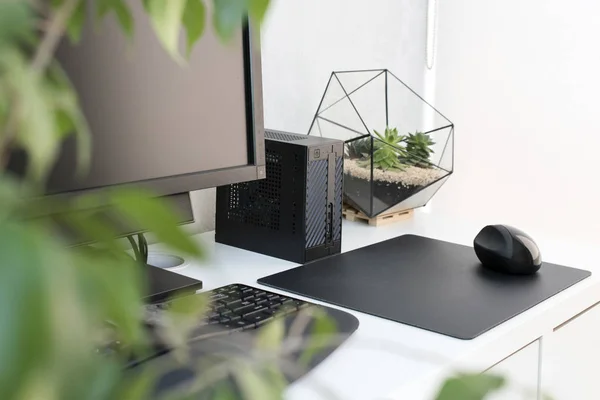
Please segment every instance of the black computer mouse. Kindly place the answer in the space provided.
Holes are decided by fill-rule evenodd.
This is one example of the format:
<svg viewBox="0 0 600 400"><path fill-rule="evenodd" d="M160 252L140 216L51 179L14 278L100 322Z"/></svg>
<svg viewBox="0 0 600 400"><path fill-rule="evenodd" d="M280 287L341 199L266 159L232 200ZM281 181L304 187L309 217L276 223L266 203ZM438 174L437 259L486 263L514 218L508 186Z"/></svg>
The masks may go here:
<svg viewBox="0 0 600 400"><path fill-rule="evenodd" d="M510 226L502 225L489 225L482 229L474 240L474 246L475 252L484 267L502 273L517 275L527 275L536 273L540 268L542 264L542 260L540 251L534 240L528 235L520 230Z"/></svg>

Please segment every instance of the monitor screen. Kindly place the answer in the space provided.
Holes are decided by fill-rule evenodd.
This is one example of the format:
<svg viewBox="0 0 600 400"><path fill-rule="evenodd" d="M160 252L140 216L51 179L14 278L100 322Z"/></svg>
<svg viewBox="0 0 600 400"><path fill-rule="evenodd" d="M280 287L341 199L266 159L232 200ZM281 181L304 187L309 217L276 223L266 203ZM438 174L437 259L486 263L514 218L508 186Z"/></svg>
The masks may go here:
<svg viewBox="0 0 600 400"><path fill-rule="evenodd" d="M259 178L259 168L264 162L264 147L256 144L262 141L262 114L262 109L259 80L260 68L252 68L253 45L247 28L239 31L230 43L223 44L215 35L211 26L207 26L204 35L194 48L187 64L181 65L174 61L161 46L139 2L132 2L136 31L130 40L120 30L112 15L97 26L89 20L79 45L62 43L57 53L57 58L74 84L92 133L92 154L90 171L83 179L75 175L76 146L73 137L66 141L47 185L47 194L56 194L130 183L148 183L162 195L185 192L202 188Z"/></svg>

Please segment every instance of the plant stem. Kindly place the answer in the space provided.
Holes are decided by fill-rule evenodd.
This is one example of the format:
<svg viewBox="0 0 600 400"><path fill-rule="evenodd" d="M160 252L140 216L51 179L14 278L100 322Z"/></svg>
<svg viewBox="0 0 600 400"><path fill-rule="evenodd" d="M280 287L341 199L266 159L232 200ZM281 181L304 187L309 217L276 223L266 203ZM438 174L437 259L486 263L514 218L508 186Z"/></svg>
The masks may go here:
<svg viewBox="0 0 600 400"><path fill-rule="evenodd" d="M46 33L37 49L37 50L32 61L31 67L35 72L40 73L44 71L52 61L55 51L59 43L65 32L67 23L77 6L81 0L65 0L60 7L56 9L50 19Z"/></svg>
<svg viewBox="0 0 600 400"><path fill-rule="evenodd" d="M31 62L31 68L34 73L39 74L43 73L53 60L54 54L59 43L65 32L68 21L77 6L81 0L65 0L60 7L53 11L41 41ZM10 157L10 149L13 139L18 133L18 116L19 110L15 107L10 110L3 132L0 142L0 171L4 170L8 164ZM39 4L35 2L31 1L29 5L35 9L39 8Z"/></svg>

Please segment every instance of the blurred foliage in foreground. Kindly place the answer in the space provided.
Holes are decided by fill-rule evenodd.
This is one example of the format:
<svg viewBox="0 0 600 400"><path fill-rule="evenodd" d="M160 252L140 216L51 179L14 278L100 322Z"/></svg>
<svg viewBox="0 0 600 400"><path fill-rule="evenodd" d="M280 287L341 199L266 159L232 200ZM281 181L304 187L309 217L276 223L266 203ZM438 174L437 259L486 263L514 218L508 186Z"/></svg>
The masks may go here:
<svg viewBox="0 0 600 400"><path fill-rule="evenodd" d="M141 323L145 268L130 258L116 239L119 228L102 217L101 208L109 203L122 219L146 226L163 242L176 251L194 257L202 256L201 248L177 227L178 216L164 203L150 193L134 189L110 189L75 198L61 199L59 205L51 203L56 199L34 200L41 195L44 182L58 155L62 141L73 134L77 137L79 173L84 176L90 161L90 133L75 90L54 56L57 46L66 35L72 43L79 43L89 14L96 19L115 18L125 36L133 37L135 23L128 0L0 0L0 399L73 400L146 399L160 370L141 370L134 374L125 374L122 368L125 355L99 356L95 350L99 343L118 342L133 353L147 352L148 337ZM207 18L212 18L215 31L222 40L230 39L246 15L257 25L262 22L270 0L212 0L209 8L206 0L130 0L141 2L160 43L175 62L182 64L204 32ZM286 385L280 355L285 343L282 323L272 323L260 333L252 358L224 360L199 375L198 381L184 391L165 394L165 398L258 399L280 399ZM188 296L177 301L164 337L185 356L186 334L204 309L207 301L201 296ZM466 387L476 387L475 397L461 397L463 386L449 381L440 393L439 399L478 399L499 386L498 382L481 380L477 376L469 378ZM307 361L327 337L334 337L334 329L323 316L311 316L317 319L312 343L305 349L303 360ZM28 156L27 176L23 179L15 180L5 170L15 149L24 150ZM56 231L57 220L95 245L71 249ZM62 212L50 218L29 218L33 212L58 207ZM179 52L179 33L185 31L186 47L185 55ZM76 214L67 211L84 209Z"/></svg>

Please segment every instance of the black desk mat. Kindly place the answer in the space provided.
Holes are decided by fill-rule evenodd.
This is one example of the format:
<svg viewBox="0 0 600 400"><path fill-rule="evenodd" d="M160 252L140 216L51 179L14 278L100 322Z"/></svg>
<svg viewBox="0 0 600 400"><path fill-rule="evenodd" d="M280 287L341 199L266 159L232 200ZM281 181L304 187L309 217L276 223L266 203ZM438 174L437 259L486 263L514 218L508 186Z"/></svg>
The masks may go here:
<svg viewBox="0 0 600 400"><path fill-rule="evenodd" d="M262 284L354 310L461 339L472 339L545 300L591 275L588 271L545 263L537 274L529 276L512 276L498 273L482 268L472 248L414 235L406 235L321 260L257 280Z"/></svg>

